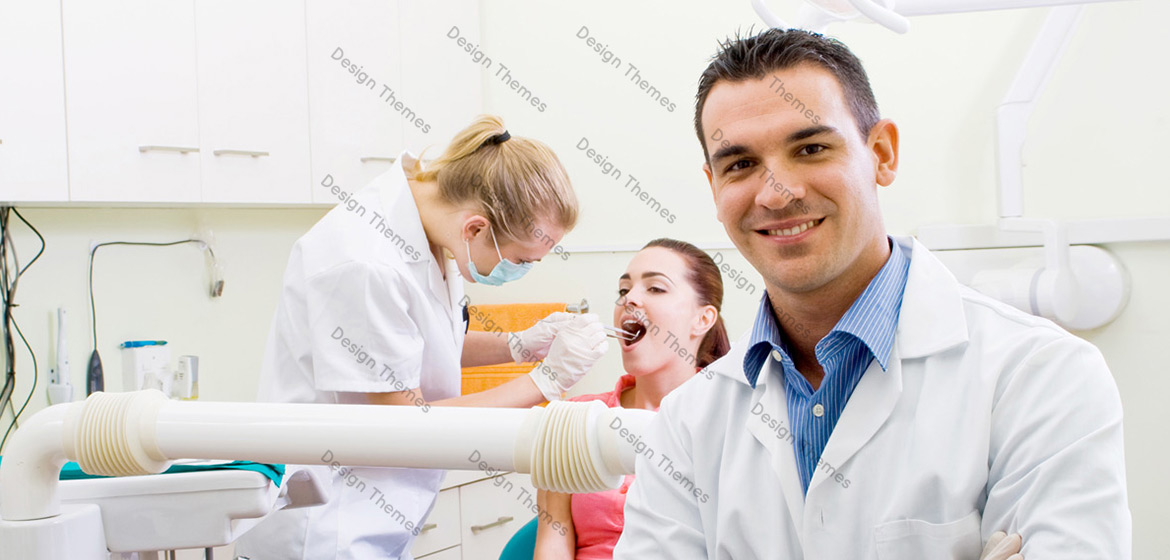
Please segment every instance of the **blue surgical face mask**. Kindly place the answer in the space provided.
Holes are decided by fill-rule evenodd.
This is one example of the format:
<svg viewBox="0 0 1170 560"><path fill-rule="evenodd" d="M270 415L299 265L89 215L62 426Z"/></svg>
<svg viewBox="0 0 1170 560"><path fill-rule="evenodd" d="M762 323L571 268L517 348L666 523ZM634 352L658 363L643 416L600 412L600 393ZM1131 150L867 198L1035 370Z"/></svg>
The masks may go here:
<svg viewBox="0 0 1170 560"><path fill-rule="evenodd" d="M524 276L532 267L533 263L516 264L502 257L494 233L490 232L500 260L494 267L488 276L483 276L477 271L476 266L471 257L469 240L465 240L468 258L468 269L472 279L477 283L493 286L499 286L504 283L517 280Z"/></svg>

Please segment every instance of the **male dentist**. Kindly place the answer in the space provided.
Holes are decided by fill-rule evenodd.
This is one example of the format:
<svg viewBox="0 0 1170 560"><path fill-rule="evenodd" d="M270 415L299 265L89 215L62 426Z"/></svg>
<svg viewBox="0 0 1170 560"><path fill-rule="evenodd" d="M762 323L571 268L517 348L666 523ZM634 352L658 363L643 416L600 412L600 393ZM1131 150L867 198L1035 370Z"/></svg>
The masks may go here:
<svg viewBox="0 0 1170 560"><path fill-rule="evenodd" d="M1001 531L1023 535L1023 556L1034 559L1128 559L1131 555L1131 519L1127 504L1120 397L1108 368L1097 348L1041 318L1031 316L962 286L927 249L913 239L886 236L876 189L893 184L898 166L898 128L881 117L860 61L842 43L803 31L770 30L725 42L700 79L694 118L719 219L744 257L762 274L767 289L750 332L727 354L668 396L651 426L625 510L625 527L615 559L774 558L916 560L1007 558Z"/></svg>

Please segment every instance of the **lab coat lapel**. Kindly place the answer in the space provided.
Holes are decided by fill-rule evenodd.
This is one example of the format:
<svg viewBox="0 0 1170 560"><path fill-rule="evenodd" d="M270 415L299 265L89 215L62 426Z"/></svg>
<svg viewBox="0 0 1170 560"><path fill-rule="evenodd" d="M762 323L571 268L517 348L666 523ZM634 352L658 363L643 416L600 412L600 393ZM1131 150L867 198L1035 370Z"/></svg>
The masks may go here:
<svg viewBox="0 0 1170 560"><path fill-rule="evenodd" d="M408 183L404 167L412 165L416 158L408 152L402 152L397 159L398 163L388 173L392 178L382 186L381 191L384 213L390 226L403 241L402 251L404 260L416 267L425 267L425 277L430 291L446 312L453 329L462 324L461 317L456 318L454 309L459 303L454 297L456 292L443 277L442 267L447 263L437 261L431 251L412 192ZM452 283L462 281L457 275L450 279ZM388 239L386 243L394 243L395 250L400 249L393 240Z"/></svg>
<svg viewBox="0 0 1170 560"><path fill-rule="evenodd" d="M828 441L821 458L825 466L817 468L811 480L808 493L811 498L819 485L827 480L831 481L837 471L847 471L846 463L868 442L891 415L902 394L902 369L896 345L891 352L888 370L883 371L876 359L872 360L849 399Z"/></svg>
<svg viewBox="0 0 1170 560"><path fill-rule="evenodd" d="M796 461L788 419L786 400L782 377L776 370L776 360L766 360L758 377L757 387L752 391L751 406L747 429L752 435L768 452L771 458L770 464L779 479L790 518L796 529L796 534L802 534L805 495L796 467ZM779 432L768 425L771 421L778 421L783 430ZM770 418L764 419L765 413Z"/></svg>
<svg viewBox="0 0 1170 560"><path fill-rule="evenodd" d="M822 454L826 468L818 468L810 482L809 496L813 497L818 485L838 470L848 470L847 462L871 439L891 415L903 393L902 360L919 359L964 343L968 337L959 284L946 268L923 246L911 238L899 237L894 240L902 247L911 249L911 261L888 368L884 372L877 360L872 360L849 400Z"/></svg>
<svg viewBox="0 0 1170 560"><path fill-rule="evenodd" d="M443 263L446 269L446 278L445 285L447 298L452 303L448 313L451 320L454 339L458 342L457 348L462 348L462 341L465 334L461 307L464 294L462 279L454 260L444 258Z"/></svg>

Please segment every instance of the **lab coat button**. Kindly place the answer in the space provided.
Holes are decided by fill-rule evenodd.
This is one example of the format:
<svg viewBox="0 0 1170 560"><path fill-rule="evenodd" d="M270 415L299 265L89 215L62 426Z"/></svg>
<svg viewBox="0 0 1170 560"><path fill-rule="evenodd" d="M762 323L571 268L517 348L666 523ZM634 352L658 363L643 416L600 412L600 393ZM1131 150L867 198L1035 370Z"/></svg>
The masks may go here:
<svg viewBox="0 0 1170 560"><path fill-rule="evenodd" d="M813 406L812 411L813 415L818 418L824 416L824 408L822 404L818 403Z"/></svg>
<svg viewBox="0 0 1170 560"><path fill-rule="evenodd" d="M772 358L778 362L782 362L782 355L780 351L778 350L773 350L771 353Z"/></svg>

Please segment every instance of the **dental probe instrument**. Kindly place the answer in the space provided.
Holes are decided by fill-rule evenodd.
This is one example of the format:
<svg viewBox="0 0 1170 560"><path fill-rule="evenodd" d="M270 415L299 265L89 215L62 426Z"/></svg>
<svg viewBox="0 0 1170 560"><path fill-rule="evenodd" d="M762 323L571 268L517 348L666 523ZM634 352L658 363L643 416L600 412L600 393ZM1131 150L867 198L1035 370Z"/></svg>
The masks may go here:
<svg viewBox="0 0 1170 560"><path fill-rule="evenodd" d="M634 339L636 335L627 331L613 327L603 325L603 329L608 330L607 336L618 339L630 341Z"/></svg>

